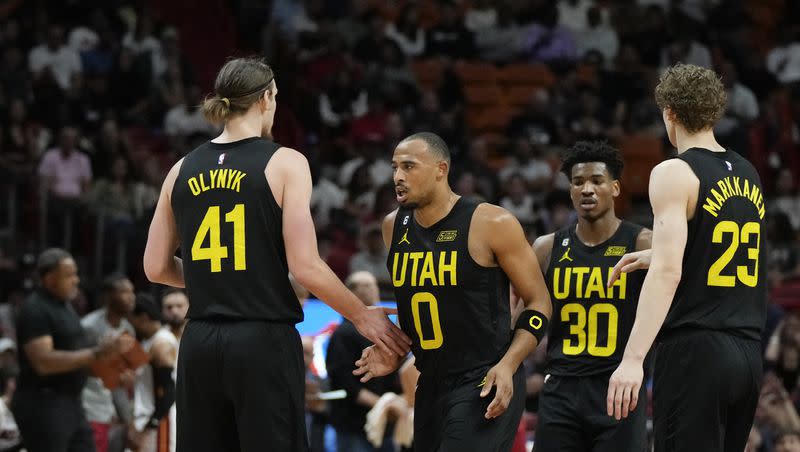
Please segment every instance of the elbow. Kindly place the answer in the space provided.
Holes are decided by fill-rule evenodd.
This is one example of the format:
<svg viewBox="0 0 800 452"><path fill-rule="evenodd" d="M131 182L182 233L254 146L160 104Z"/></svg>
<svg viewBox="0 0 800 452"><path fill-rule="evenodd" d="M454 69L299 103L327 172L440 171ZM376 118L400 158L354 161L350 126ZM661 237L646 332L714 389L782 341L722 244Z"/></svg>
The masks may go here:
<svg viewBox="0 0 800 452"><path fill-rule="evenodd" d="M166 274L166 265L154 259L146 251L143 262L144 271L145 275L150 282L163 284L165 279L164 275Z"/></svg>
<svg viewBox="0 0 800 452"><path fill-rule="evenodd" d="M36 374L40 376L47 376L51 374L50 368L43 359L31 359L30 362L33 369Z"/></svg>
<svg viewBox="0 0 800 452"><path fill-rule="evenodd" d="M649 270L648 269L649 274L657 275L660 280L664 283L666 287L677 288L682 276L682 269L680 265L659 265L657 266L651 266Z"/></svg>
<svg viewBox="0 0 800 452"><path fill-rule="evenodd" d="M289 270L298 283L310 290L315 286L314 281L322 274L320 271L321 258L310 256L291 256L292 255L286 257Z"/></svg>

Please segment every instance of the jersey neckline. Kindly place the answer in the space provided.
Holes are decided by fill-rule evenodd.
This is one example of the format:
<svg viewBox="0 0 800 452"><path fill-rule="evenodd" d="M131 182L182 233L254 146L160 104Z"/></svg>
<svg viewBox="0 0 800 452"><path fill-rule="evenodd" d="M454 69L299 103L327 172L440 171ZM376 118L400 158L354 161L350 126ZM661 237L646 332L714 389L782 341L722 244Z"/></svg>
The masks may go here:
<svg viewBox="0 0 800 452"><path fill-rule="evenodd" d="M619 234L623 231L623 227L625 223L625 220L620 219L620 222L614 232L609 238L602 242L596 245L590 246L586 244L581 240L577 234L577 223L569 227L569 235L574 241L578 246L589 252L593 252L597 250L607 246L611 242L615 240Z"/></svg>
<svg viewBox="0 0 800 452"><path fill-rule="evenodd" d="M254 141L264 139L259 136L253 136L230 142L221 143L210 141L207 143L216 148L227 148L236 146L242 144L248 143Z"/></svg>
<svg viewBox="0 0 800 452"><path fill-rule="evenodd" d="M456 207L460 205L460 204L464 198L463 196L459 196L459 197L453 205L448 213L443 217L428 227L422 226L416 219L414 215L414 211L412 209L411 215L412 219L417 226L421 229L427 231L432 230L448 219L453 215L456 210Z"/></svg>

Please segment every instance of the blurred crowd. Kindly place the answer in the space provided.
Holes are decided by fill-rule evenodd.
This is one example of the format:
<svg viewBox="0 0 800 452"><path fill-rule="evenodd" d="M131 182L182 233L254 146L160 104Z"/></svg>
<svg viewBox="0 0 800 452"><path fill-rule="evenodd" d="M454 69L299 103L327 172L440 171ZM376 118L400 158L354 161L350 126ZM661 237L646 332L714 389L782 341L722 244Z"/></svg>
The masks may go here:
<svg viewBox="0 0 800 452"><path fill-rule="evenodd" d="M517 215L531 240L574 221L565 178L558 171L558 153L579 138L605 139L621 149L627 161L616 211L648 226L647 177L650 167L672 154L652 92L662 69L679 61L715 68L728 88L728 109L716 129L720 142L749 158L760 172L768 199L768 263L772 299L764 341L768 372L748 451L800 451L800 420L798 416L800 364L800 246L800 192L800 2L789 0L290 0L218 2L212 0L194 1L191 14L168 2L133 0L55 2L12 0L0 5L0 302L0 451L15 447L13 419L7 408L18 377L15 312L36 285L36 255L49 246L62 246L73 254L82 277L79 294L70 304L81 317L108 304L103 278L114 271L124 274L138 291L161 293L145 280L140 263L148 225L163 177L171 164L220 130L203 119L197 107L213 85L206 73L230 54L262 54L273 67L280 90L274 133L276 140L309 156L314 182L312 205L322 255L342 279L362 271L375 276L378 299L392 299L378 220L396 207L389 160L394 144L411 132L429 130L445 138L454 159L449 178L458 194L497 203ZM378 404L384 391L404 398L381 401L398 421L413 403L398 378L351 400L358 410L337 412L337 402L309 398L309 422L324 444L325 424L362 435L368 408ZM335 366L324 366L322 340L309 340L309 393L346 388L355 383L337 379ZM536 395L542 383L542 355L528 359L528 403L522 436L529 442L535 438ZM192 40L199 28L208 37Z"/></svg>

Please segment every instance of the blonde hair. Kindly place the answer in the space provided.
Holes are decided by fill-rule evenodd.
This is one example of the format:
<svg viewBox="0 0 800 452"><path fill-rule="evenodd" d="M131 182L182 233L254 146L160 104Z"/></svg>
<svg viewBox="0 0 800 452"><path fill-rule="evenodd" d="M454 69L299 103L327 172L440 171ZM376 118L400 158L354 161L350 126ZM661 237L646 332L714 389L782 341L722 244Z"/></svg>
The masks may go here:
<svg viewBox="0 0 800 452"><path fill-rule="evenodd" d="M669 68L661 77L655 91L655 99L660 109L668 109L674 114L677 121L691 134L714 126L725 111L727 100L727 93L721 79L714 71L694 65L679 63Z"/></svg>

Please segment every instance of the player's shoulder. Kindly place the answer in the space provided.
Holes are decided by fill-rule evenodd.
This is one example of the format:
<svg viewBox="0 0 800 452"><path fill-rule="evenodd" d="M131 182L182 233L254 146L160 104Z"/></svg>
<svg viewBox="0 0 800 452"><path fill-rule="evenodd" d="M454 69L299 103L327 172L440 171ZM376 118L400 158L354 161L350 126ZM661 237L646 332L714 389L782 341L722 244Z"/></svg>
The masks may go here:
<svg viewBox="0 0 800 452"><path fill-rule="evenodd" d="M303 167L308 167L309 163L307 157L299 151L289 147L283 146L276 150L272 158L275 162L288 167L296 167L299 165Z"/></svg>
<svg viewBox="0 0 800 452"><path fill-rule="evenodd" d="M651 179L654 177L666 178L679 177L688 177L695 176L694 171L688 162L680 158L670 158L659 163L651 170Z"/></svg>
<svg viewBox="0 0 800 452"><path fill-rule="evenodd" d="M492 226L502 226L519 222L515 216L508 210L500 206L494 204L483 202L476 206L473 216L473 224L476 220L480 223Z"/></svg>
<svg viewBox="0 0 800 452"><path fill-rule="evenodd" d="M555 240L555 233L551 233L544 235L540 236L535 239L533 245L533 249L538 252L540 250L549 252L552 248L553 244Z"/></svg>

